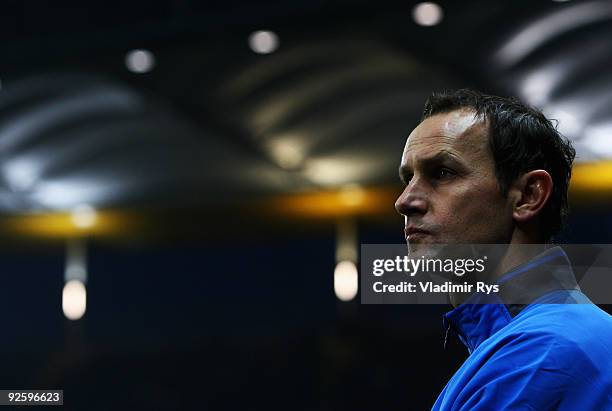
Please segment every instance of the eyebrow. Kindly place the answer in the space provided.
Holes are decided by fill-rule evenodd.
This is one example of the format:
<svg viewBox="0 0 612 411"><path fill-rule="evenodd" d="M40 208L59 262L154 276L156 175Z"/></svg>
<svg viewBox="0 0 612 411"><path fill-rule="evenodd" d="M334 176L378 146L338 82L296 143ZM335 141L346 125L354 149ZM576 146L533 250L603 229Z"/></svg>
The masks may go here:
<svg viewBox="0 0 612 411"><path fill-rule="evenodd" d="M463 163L454 155L448 151L442 150L430 157L424 158L418 161L425 167L429 167L448 161L459 167L463 167ZM412 174L412 169L405 165L400 165L399 170L399 177L402 182L406 184L409 179L408 177Z"/></svg>

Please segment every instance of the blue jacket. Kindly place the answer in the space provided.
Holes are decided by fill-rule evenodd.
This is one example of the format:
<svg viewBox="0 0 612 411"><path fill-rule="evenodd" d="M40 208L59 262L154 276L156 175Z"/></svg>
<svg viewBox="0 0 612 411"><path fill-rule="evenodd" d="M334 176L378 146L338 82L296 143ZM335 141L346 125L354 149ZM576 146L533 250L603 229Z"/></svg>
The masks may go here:
<svg viewBox="0 0 612 411"><path fill-rule="evenodd" d="M579 289L567 257L561 248L554 247L502 277L498 283L503 285L494 304L474 304L484 296L474 294L463 304L446 314L444 320L448 330L455 332L468 348L470 355L448 383L433 406L434 410L612 410L612 317L592 303Z"/></svg>

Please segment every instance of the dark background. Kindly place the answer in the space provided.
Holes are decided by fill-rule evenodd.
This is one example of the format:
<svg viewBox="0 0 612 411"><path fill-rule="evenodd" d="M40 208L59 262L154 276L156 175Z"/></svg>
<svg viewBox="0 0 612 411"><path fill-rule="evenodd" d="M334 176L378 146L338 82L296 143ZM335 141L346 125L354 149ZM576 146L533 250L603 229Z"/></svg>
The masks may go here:
<svg viewBox="0 0 612 411"><path fill-rule="evenodd" d="M337 300L333 286L338 221L349 217L357 227L359 244L403 242L402 222L392 203L401 190L396 171L405 138L418 121L423 101L432 90L465 86L523 98L559 120L559 128L575 142L579 153L576 177L570 192L572 212L559 243L609 243L612 221L609 210L612 188L609 141L595 139L612 119L611 98L612 4L604 1L440 1L445 16L437 27L418 26L411 15L417 2L251 2L234 0L221 2L7 2L0 17L0 139L2 232L0 254L2 321L0 387L7 389L63 388L66 409L286 409L305 410L428 409L468 352L455 339L443 350L442 316L449 306L374 306ZM87 312L81 320L70 321L61 313L67 241L79 236L87 244ZM119 224L106 230L43 229L46 220L84 203L117 216ZM364 203L354 208L332 202L308 212L296 206L310 193L338 193L357 184L366 195ZM249 50L248 34L261 29L275 30L280 40L278 51L264 56ZM297 165L286 166L272 148L288 134L308 150ZM155 54L154 70L141 74L128 72L123 61L127 51L144 48ZM512 61L496 58L519 32L530 29L524 53ZM15 179L13 164L28 161L36 171L33 178ZM271 107L293 107L287 113L260 120ZM532 73L544 72L535 92L525 85ZM333 165L321 174L308 167L321 159ZM73 189L50 196L49 186Z"/></svg>

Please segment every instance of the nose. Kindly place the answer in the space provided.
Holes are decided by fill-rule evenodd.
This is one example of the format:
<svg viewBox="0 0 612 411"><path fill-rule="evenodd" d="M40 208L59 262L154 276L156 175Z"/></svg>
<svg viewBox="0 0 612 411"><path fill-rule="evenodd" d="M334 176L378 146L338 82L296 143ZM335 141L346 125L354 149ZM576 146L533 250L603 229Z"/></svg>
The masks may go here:
<svg viewBox="0 0 612 411"><path fill-rule="evenodd" d="M395 203L395 208L399 214L409 217L415 215L423 215L427 212L428 206L428 202L425 193L420 190L412 184L408 184Z"/></svg>

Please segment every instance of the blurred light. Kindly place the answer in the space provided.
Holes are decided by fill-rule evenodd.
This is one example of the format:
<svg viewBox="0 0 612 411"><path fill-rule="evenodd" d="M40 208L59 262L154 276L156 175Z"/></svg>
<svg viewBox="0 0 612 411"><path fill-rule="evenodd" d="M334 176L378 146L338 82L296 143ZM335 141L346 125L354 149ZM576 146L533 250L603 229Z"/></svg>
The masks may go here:
<svg viewBox="0 0 612 411"><path fill-rule="evenodd" d="M522 60L534 51L556 37L577 28L608 19L612 16L612 4L604 2L586 2L559 9L555 12L538 19L522 28L507 41L495 54L495 60L503 66L513 66Z"/></svg>
<svg viewBox="0 0 612 411"><path fill-rule="evenodd" d="M323 186L332 186L336 187L343 186L357 182L363 183L386 176L385 172L389 169L389 162L383 158L376 158L364 152L358 153L340 153L314 157L310 156L304 161L303 170L303 175L308 178L314 183Z"/></svg>
<svg viewBox="0 0 612 411"><path fill-rule="evenodd" d="M10 160L4 164L3 170L5 177L10 186L18 191L27 190L33 186L38 177L38 170L35 164L30 161Z"/></svg>
<svg viewBox="0 0 612 411"><path fill-rule="evenodd" d="M560 109L553 109L551 110L545 110L546 117L552 120L557 120L558 122L557 129L565 136L571 138L575 138L579 133L582 127L581 122L577 119L576 115L566 110Z"/></svg>
<svg viewBox="0 0 612 411"><path fill-rule="evenodd" d="M74 225L78 228L87 228L91 227L95 224L97 219L97 215L95 209L89 205L83 204L74 208L71 214L71 218Z"/></svg>
<svg viewBox="0 0 612 411"><path fill-rule="evenodd" d="M67 242L66 257L66 266L64 276L64 280L67 282L73 280L77 280L85 283L87 280L86 257L87 259L86 250L86 246L83 239L72 239Z"/></svg>
<svg viewBox="0 0 612 411"><path fill-rule="evenodd" d="M359 185L355 184L350 184L345 186L340 190L339 195L342 201L348 206L359 206L364 202L365 198L365 193L363 189Z"/></svg>
<svg viewBox="0 0 612 411"><path fill-rule="evenodd" d="M13 233L17 235L51 238L62 238L83 236L84 229L76 226L71 213L37 213L35 214L25 214L6 216L0 220L0 229ZM125 236L127 231L142 229L145 218L134 213L118 212L105 211L103 214L97 210L95 224L86 230L87 236Z"/></svg>
<svg viewBox="0 0 612 411"><path fill-rule="evenodd" d="M151 52L147 50L140 49L138 50L133 50L127 53L125 59L125 64L129 71L136 73L146 73L152 70L155 64L155 57Z"/></svg>
<svg viewBox="0 0 612 411"><path fill-rule="evenodd" d="M336 262L345 261L358 261L358 243L357 226L354 219L350 218L342 218L337 222L336 245Z"/></svg>
<svg viewBox="0 0 612 411"><path fill-rule="evenodd" d="M0 151L22 152L32 147L37 156L26 155L27 159L36 157L34 163L40 168L37 160L41 159L42 163L55 163L54 159L50 161L47 157L47 144L34 147L28 146L39 136L53 134L58 127L63 127L75 119L85 119L97 113L130 113L140 109L143 105L143 98L133 91L101 82L99 87L94 79L88 87L77 87L78 91L54 98L50 101L42 104L28 104L22 109L10 115L8 120L2 122L2 137L0 141ZM40 79L21 82L16 88L11 98L15 99L27 90L36 90L39 82L55 87L56 83L50 79L44 80ZM62 89L70 89L69 79L57 83L57 87L63 83ZM60 144L53 147L63 151L70 148ZM79 145L91 139L81 139L75 145ZM79 83L78 76L74 81Z"/></svg>
<svg viewBox="0 0 612 411"><path fill-rule="evenodd" d="M570 183L570 189L575 192L587 192L594 194L602 193L608 195L612 189L612 162L606 161L607 162L589 163L576 164L573 168Z"/></svg>
<svg viewBox="0 0 612 411"><path fill-rule="evenodd" d="M569 0L553 0L553 2L559 2L559 3L571 1Z"/></svg>
<svg viewBox="0 0 612 411"><path fill-rule="evenodd" d="M269 145L271 154L276 161L282 168L289 169L294 169L300 166L304 159L305 154L301 142L296 139L280 139L271 142Z"/></svg>
<svg viewBox="0 0 612 411"><path fill-rule="evenodd" d="M398 195L398 187L363 188L354 188L283 195L268 201L263 201L258 208L258 212L265 214L281 215L306 218L344 218L359 215L396 215L393 205Z"/></svg>
<svg viewBox="0 0 612 411"><path fill-rule="evenodd" d="M413 17L416 23L423 26L433 26L439 24L443 17L443 13L442 9L438 4L431 2L424 2L416 5L413 10Z"/></svg>
<svg viewBox="0 0 612 411"><path fill-rule="evenodd" d="M251 34L248 41L251 49L255 52L259 54L268 54L274 52L278 47L278 36L274 32L270 31L256 31Z"/></svg>
<svg viewBox="0 0 612 411"><path fill-rule="evenodd" d="M106 201L116 195L120 188L111 182L93 177L84 176L84 177L69 178L39 181L30 194L31 199L47 209L62 210L71 209L80 204L87 203L98 203Z"/></svg>
<svg viewBox="0 0 612 411"><path fill-rule="evenodd" d="M342 162L331 158L327 159L313 159L308 162L304 171L305 175L315 183L326 185L333 185L345 183L353 177L353 172L354 164L346 161Z"/></svg>
<svg viewBox="0 0 612 411"><path fill-rule="evenodd" d="M356 159L345 159L329 157L323 158L309 159L306 163L304 169L304 174L316 184L327 185L336 185L347 184L353 181L359 180L367 165L361 163Z"/></svg>
<svg viewBox="0 0 612 411"><path fill-rule="evenodd" d="M74 206L77 202L82 201L87 189L85 185L56 182L47 182L39 185L31 196L43 205L50 208L66 208ZM93 187L90 184L90 189Z"/></svg>
<svg viewBox="0 0 612 411"><path fill-rule="evenodd" d="M71 320L77 320L83 317L86 310L86 289L84 283L78 280L70 280L64 285L62 296L62 307L64 315Z"/></svg>
<svg viewBox="0 0 612 411"><path fill-rule="evenodd" d="M358 289L358 272L355 263L346 260L338 263L334 272L334 292L338 299L342 301L350 301L357 295Z"/></svg>
<svg viewBox="0 0 612 411"><path fill-rule="evenodd" d="M560 67L554 66L544 69L538 70L527 75L520 85L521 94L528 103L534 106L540 107L548 103L551 94L556 85L560 83L564 76L564 70Z"/></svg>
<svg viewBox="0 0 612 411"><path fill-rule="evenodd" d="M588 127L583 134L583 138L580 139L580 143L584 145L597 156L601 158L602 157L612 159L612 124L606 124L604 125L600 125Z"/></svg>

